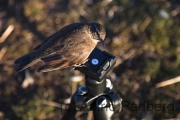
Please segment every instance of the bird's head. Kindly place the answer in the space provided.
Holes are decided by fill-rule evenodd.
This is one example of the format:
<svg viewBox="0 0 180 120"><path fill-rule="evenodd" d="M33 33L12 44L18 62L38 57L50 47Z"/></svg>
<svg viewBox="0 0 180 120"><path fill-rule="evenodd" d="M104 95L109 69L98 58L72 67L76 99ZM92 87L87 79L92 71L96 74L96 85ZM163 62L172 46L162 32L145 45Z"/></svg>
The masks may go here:
<svg viewBox="0 0 180 120"><path fill-rule="evenodd" d="M101 42L104 46L104 41L106 34L105 28L100 24L95 22L91 23L90 22L90 27L91 25L90 30L91 34L93 39L98 42Z"/></svg>

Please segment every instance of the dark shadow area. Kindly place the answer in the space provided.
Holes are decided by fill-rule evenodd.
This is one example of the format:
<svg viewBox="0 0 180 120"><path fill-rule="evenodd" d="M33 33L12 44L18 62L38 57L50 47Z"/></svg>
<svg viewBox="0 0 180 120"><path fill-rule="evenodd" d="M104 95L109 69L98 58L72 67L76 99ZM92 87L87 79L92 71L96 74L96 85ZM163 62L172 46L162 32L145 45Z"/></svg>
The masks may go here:
<svg viewBox="0 0 180 120"><path fill-rule="evenodd" d="M60 103L71 95L73 82L72 84L70 80L75 73L72 69L66 69L45 73L39 73L35 71L41 66L39 63L27 69L28 75L24 71L20 73L15 73L15 68L14 61L18 58L26 54L46 38L66 25L77 22L91 22L95 21L100 23L105 27L106 31L105 47L99 45L98 47L112 54L117 57L117 64L109 74L108 77L112 78L114 84L123 100L129 102L129 107L125 104L122 112L114 114L114 119L130 120L131 119L135 120L144 119L148 117L152 119L179 119L179 113L180 109L179 104L180 98L179 94L180 88L178 82L161 87L156 87L157 83L173 79L179 76L180 72L180 26L180 2L177 0L165 0L161 1L153 0L97 0L23 0L0 0L0 38L7 29L8 33L3 41L0 45L0 118L8 120L41 119L56 120L61 118L62 114L60 108L44 104L43 101L55 102ZM154 110L133 110L131 104L139 105L146 101L154 105L159 104L174 105L174 111L170 114L166 105L166 111L162 109L160 111ZM24 81L27 76L33 80L23 88ZM76 85L80 86L84 84L83 81ZM82 119L86 118L87 114L81 116ZM12 28L12 32L7 28ZM145 107L149 104L145 102Z"/></svg>

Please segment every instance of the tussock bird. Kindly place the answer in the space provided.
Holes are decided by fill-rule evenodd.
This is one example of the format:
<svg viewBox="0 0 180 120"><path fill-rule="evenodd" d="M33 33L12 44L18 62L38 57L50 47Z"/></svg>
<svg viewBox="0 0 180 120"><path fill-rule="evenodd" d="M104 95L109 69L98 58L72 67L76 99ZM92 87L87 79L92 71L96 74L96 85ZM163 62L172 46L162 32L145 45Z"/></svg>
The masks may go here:
<svg viewBox="0 0 180 120"><path fill-rule="evenodd" d="M66 26L61 29L43 41L41 44L34 48L34 50L30 53L19 58L15 61L15 64L17 64L17 68L16 71L19 72L24 70L32 65L33 65L40 61L44 61L45 65L41 67L36 71L41 72L46 72L60 69L70 67L75 67L80 66L86 62L90 54L96 46L98 42L101 42L103 45L106 33L105 29L101 24L94 22L91 23L74 23Z"/></svg>

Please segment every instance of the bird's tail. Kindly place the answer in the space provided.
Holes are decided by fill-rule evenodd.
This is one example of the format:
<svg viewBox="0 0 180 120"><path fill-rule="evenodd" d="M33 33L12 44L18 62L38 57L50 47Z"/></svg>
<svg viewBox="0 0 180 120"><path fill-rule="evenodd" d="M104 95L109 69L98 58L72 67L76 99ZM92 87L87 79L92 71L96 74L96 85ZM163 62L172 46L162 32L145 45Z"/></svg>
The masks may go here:
<svg viewBox="0 0 180 120"><path fill-rule="evenodd" d="M40 61L42 60L36 56L38 56L37 51L33 51L33 52L19 58L15 61L15 65L16 63L18 65L16 69L17 72L20 72L31 66Z"/></svg>

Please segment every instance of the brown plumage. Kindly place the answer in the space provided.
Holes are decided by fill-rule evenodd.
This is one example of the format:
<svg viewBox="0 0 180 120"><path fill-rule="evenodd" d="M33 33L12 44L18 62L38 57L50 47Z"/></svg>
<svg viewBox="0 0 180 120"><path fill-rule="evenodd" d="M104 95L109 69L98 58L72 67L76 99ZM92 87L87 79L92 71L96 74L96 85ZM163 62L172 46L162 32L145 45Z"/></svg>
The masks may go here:
<svg viewBox="0 0 180 120"><path fill-rule="evenodd" d="M38 71L42 72L46 72L55 70L69 67L73 66L77 66L84 63L87 59L90 54L97 44L99 42L105 43L104 42L104 41L106 33L104 27L98 23L95 22L91 23L76 23L66 26L60 30L49 37L39 45L33 49L35 50L26 55L21 57L15 61L15 64L18 64L16 71L19 72L23 70L40 61L44 61L46 64L38 69Z"/></svg>

